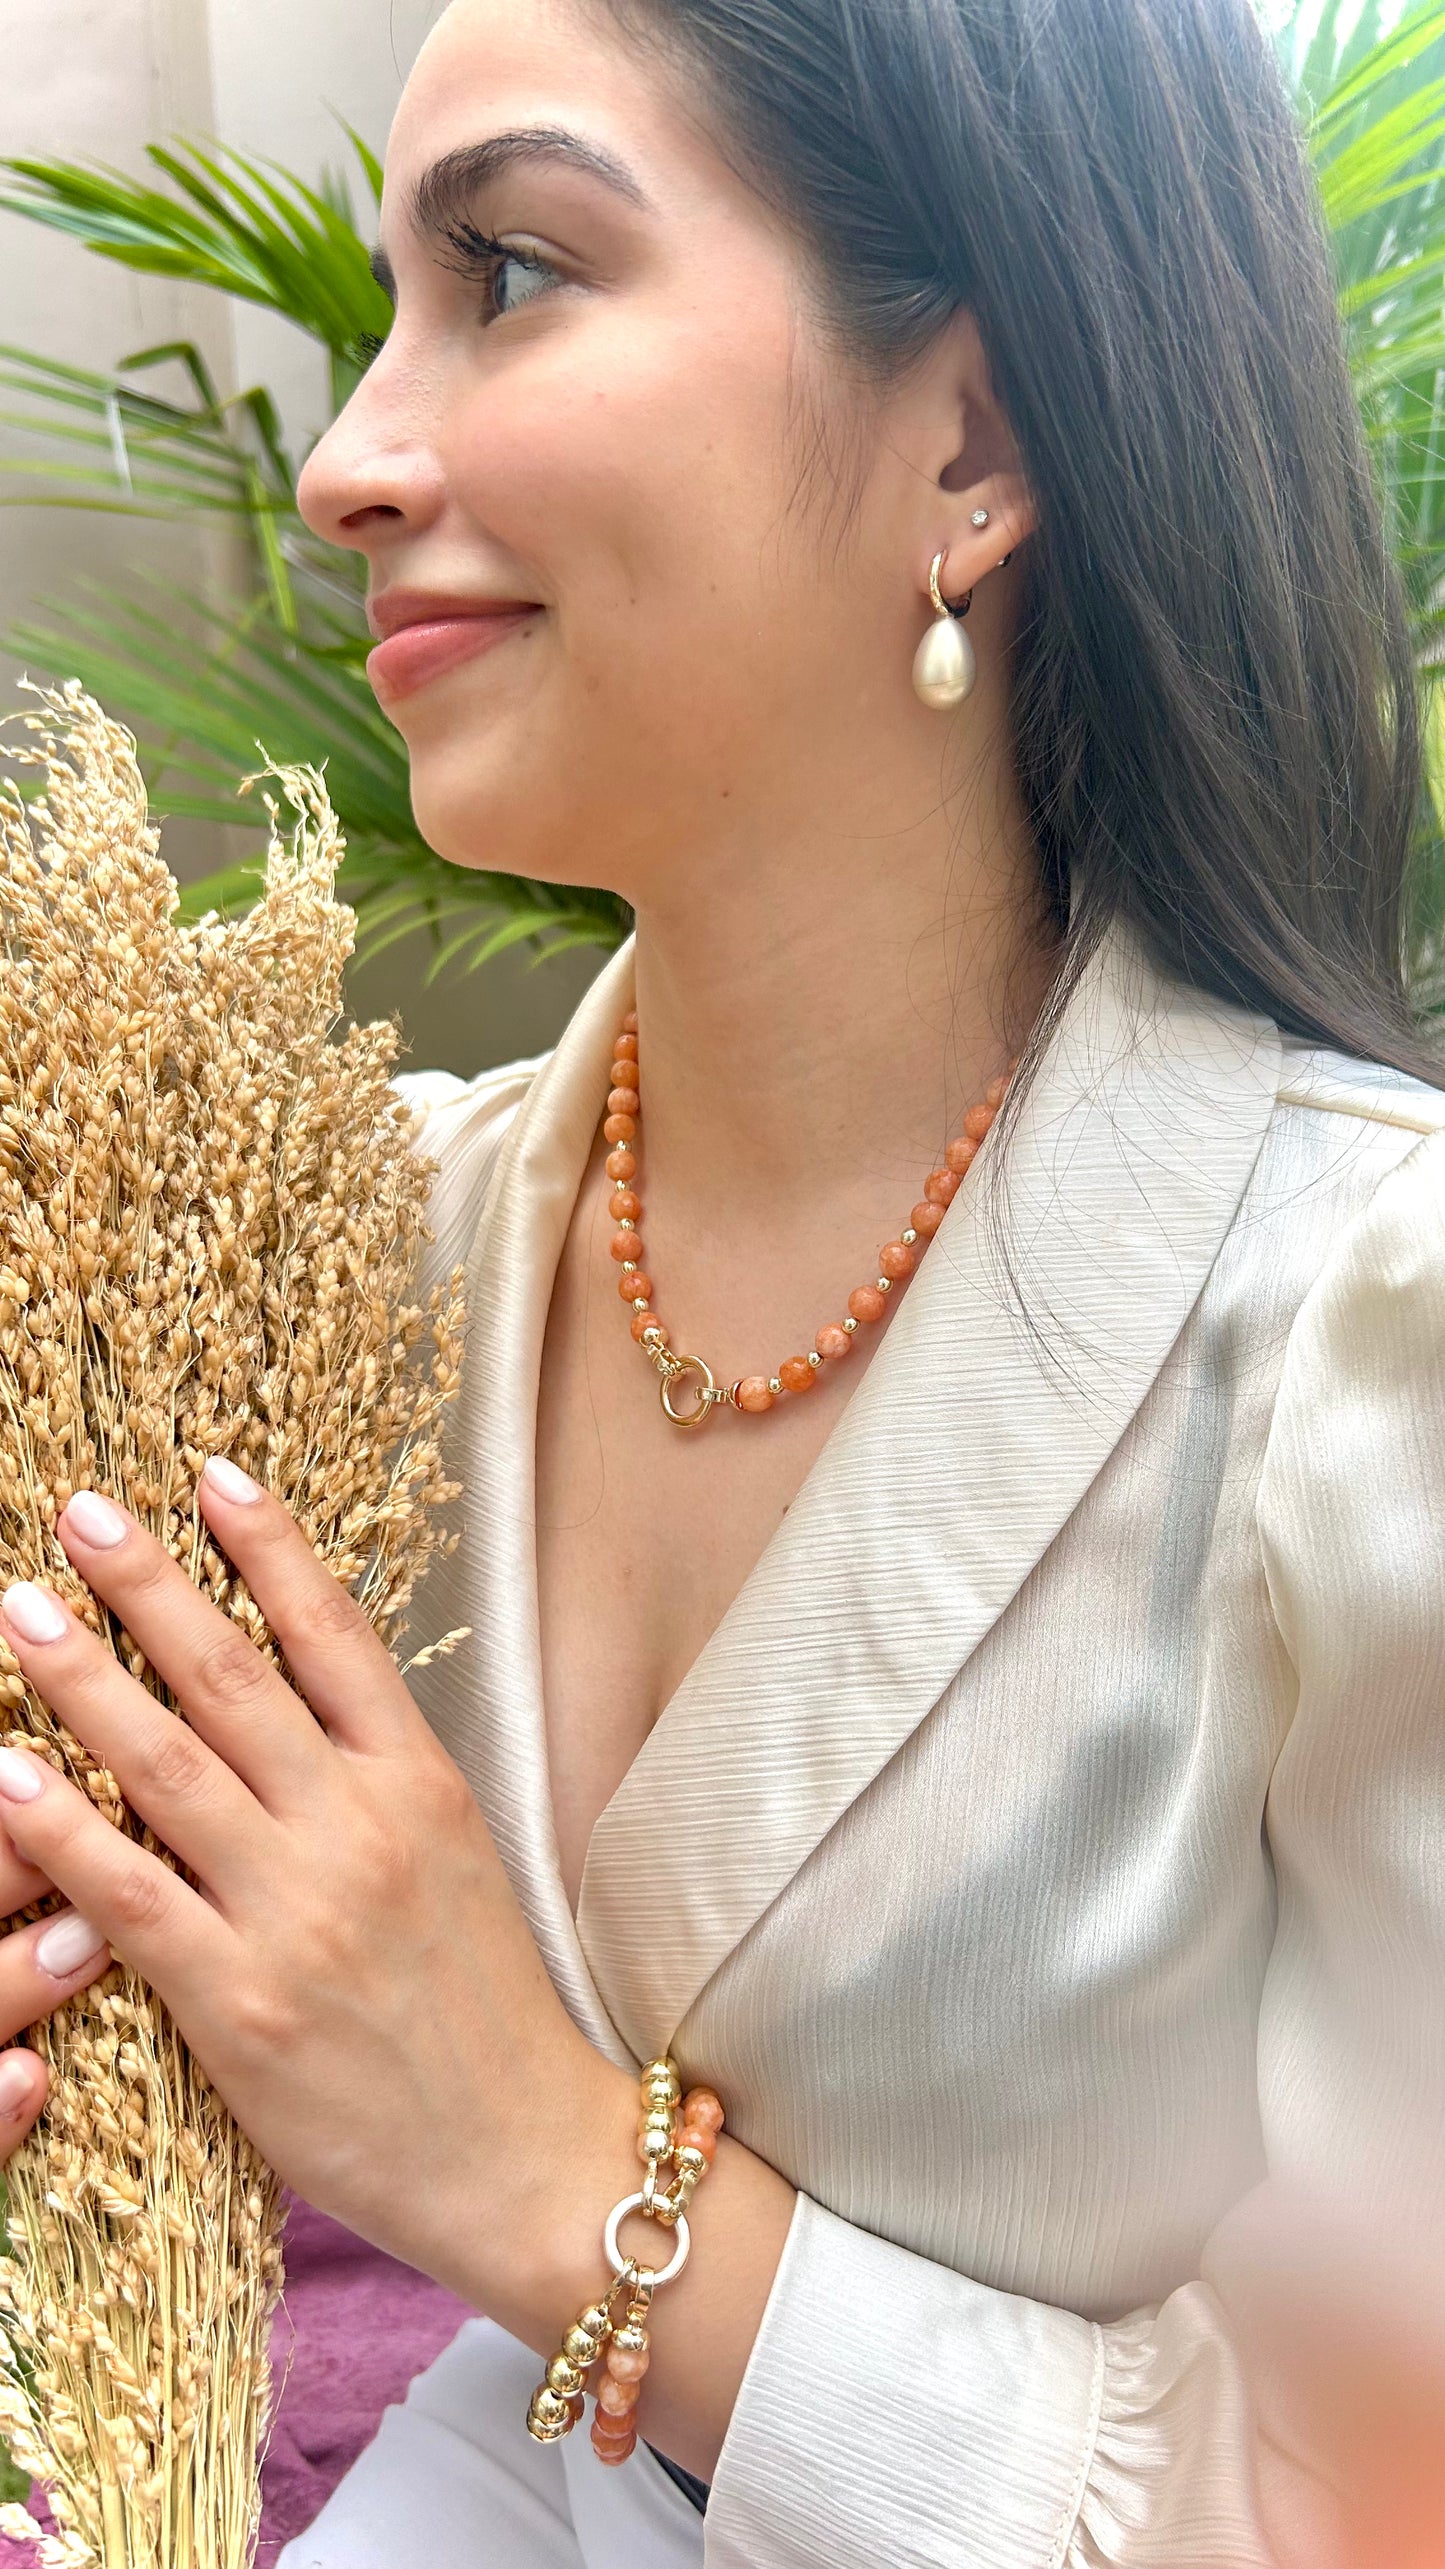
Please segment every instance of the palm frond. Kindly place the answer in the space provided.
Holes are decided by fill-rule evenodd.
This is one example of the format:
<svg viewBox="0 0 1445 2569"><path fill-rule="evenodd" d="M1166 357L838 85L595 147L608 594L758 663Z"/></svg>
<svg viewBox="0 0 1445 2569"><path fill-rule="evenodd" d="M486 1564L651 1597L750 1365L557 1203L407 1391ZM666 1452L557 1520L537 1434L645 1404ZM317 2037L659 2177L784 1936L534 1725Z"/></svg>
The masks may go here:
<svg viewBox="0 0 1445 2569"><path fill-rule="evenodd" d="M385 334L392 314L371 273L365 246L344 208L275 163L217 143L207 150L193 143L147 146L147 159L171 183L168 193L106 165L20 156L0 160L17 183L0 189L0 206L76 239L98 254L142 271L185 278L279 312L316 338L337 358L361 363L368 340Z"/></svg>

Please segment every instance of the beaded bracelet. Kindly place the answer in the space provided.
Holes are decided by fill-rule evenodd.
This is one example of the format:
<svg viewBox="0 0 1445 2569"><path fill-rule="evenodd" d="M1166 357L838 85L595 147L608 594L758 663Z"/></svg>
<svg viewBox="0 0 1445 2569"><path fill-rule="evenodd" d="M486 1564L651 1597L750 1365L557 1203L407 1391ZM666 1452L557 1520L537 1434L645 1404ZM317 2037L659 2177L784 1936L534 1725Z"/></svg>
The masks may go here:
<svg viewBox="0 0 1445 2569"><path fill-rule="evenodd" d="M637 2148L646 2170L642 2189L619 2200L604 2226L604 2249L613 2279L567 2330L530 2400L526 2422L529 2433L540 2442L555 2442L568 2434L583 2414L588 2371L605 2352L604 2372L597 2386L591 2434L594 2451L602 2462L615 2466L629 2458L637 2441L636 2410L650 2355L646 2322L653 2291L680 2275L691 2247L686 2208L713 2158L725 2113L714 2091L700 2086L681 2098L680 2080L670 2057L650 2062L641 2074L641 2104ZM620 2255L618 2237L621 2221L634 2210L676 2232L677 2243L668 2265L656 2272ZM663 2188L663 2174L670 2160L673 2180Z"/></svg>

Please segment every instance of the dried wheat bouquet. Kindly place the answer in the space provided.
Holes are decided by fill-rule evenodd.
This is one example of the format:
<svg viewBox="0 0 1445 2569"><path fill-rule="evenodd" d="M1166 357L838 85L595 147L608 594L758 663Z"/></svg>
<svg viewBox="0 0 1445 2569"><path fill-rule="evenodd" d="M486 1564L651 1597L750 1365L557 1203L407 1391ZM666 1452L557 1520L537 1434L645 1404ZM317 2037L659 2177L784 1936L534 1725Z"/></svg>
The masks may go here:
<svg viewBox="0 0 1445 2569"><path fill-rule="evenodd" d="M256 1605L208 1536L195 1485L209 1455L230 1454L277 1493L389 1642L429 1557L449 1547L438 1431L460 1358L460 1272L422 1304L413 1299L431 1165L409 1149L407 1111L389 1082L400 1040L393 1023L337 1028L354 920L332 895L342 842L319 774L271 768L295 816L287 838L273 824L264 896L244 921L176 925L177 889L159 853L131 738L72 682L20 717L11 759L44 772L38 799L0 784L0 1580L46 1580L164 1701L161 1681L69 1564L54 1525L73 1490L93 1485L119 1498L274 1660L279 1655ZM282 2277L277 2184L206 2083L148 1987L117 1967L33 2034L52 2067L49 2106L9 2169L9 2247L0 2269L4 2354L0 2432L50 2493L62 2534L46 2548L49 2569L243 2569L255 2547L257 2463L269 2402L268 2327ZM7 1737L63 1765L122 1829L136 1828L110 1776L45 1712L0 1644Z"/></svg>

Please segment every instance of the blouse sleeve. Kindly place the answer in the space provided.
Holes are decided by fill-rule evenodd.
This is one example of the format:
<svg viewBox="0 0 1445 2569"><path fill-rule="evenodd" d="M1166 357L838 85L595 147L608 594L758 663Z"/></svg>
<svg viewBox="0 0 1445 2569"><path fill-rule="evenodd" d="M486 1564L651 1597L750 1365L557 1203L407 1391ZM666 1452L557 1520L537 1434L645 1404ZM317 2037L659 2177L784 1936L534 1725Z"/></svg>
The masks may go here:
<svg viewBox="0 0 1445 2569"><path fill-rule="evenodd" d="M1445 1133L1414 1144L1341 1237L1293 1322L1256 1497L1263 1576L1297 1694L1264 1812L1278 1888L1277 1926L1261 2002L1257 2058L1266 2181L1228 2212L1202 2246L1199 2273L1155 2304L1104 2324L984 2285L863 2231L801 2194L720 2457L706 2521L708 2569L1263 2569L1424 2569L1441 2558L1445 2440L1445 2046Z"/></svg>

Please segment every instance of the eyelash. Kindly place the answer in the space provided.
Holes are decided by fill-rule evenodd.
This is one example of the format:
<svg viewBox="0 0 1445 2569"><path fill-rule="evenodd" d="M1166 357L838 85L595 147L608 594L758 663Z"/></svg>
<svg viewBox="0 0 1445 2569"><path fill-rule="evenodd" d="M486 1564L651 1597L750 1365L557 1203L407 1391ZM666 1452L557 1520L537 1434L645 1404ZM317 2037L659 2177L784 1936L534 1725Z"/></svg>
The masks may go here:
<svg viewBox="0 0 1445 2569"><path fill-rule="evenodd" d="M479 278L485 283L491 300L497 271L502 264L515 264L534 274L559 279L559 273L552 263L537 253L528 253L507 245L469 222L449 226L446 237L455 253L455 260L444 263L464 277ZM492 317L501 317L494 309Z"/></svg>
<svg viewBox="0 0 1445 2569"><path fill-rule="evenodd" d="M498 267L508 262L560 282L560 271L540 254L518 251L469 223L448 226L447 239L455 255L452 261L442 263L464 277L482 279L491 299ZM357 351L364 365L369 366L380 353L386 341L375 333L362 333L357 340ZM504 317L494 309L491 318Z"/></svg>

